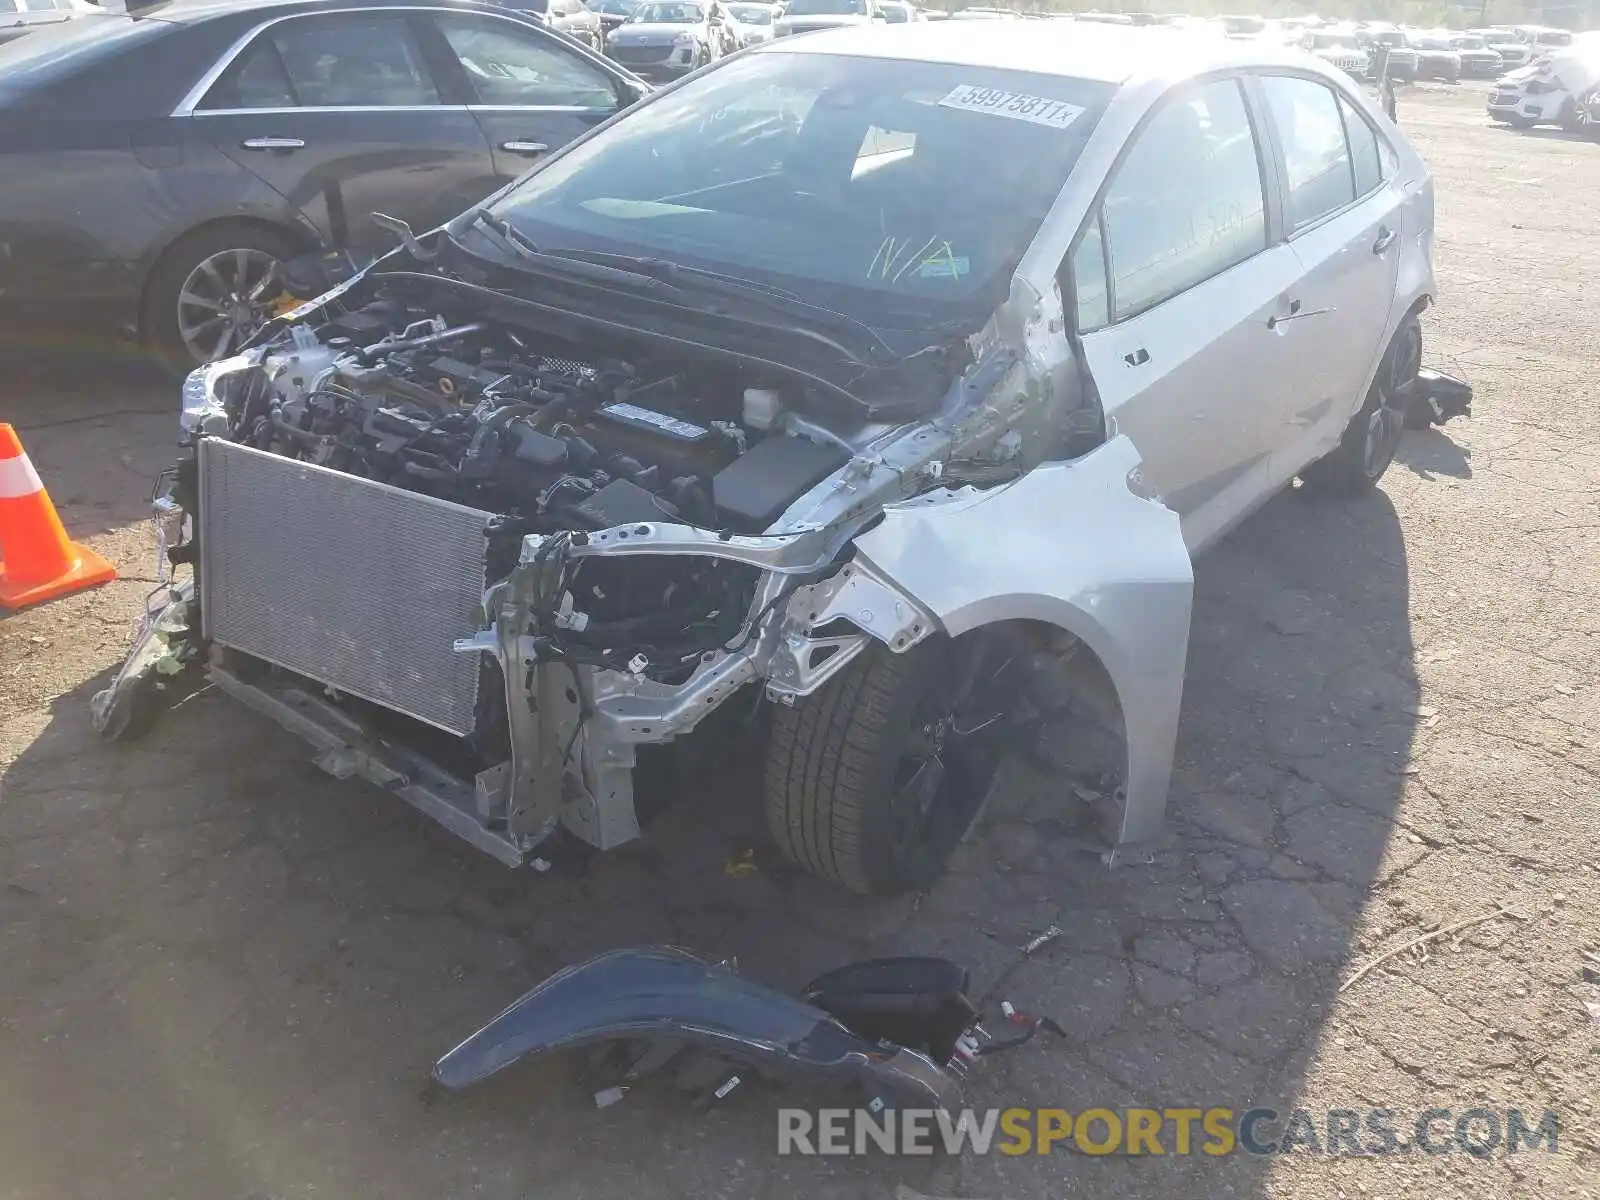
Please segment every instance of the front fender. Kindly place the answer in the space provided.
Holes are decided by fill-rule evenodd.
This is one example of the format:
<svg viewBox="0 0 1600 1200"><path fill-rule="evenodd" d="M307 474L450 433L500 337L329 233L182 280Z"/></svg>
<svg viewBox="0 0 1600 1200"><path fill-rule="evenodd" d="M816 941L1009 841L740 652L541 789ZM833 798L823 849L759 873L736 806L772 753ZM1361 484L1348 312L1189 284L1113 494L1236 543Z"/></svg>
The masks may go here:
<svg viewBox="0 0 1600 1200"><path fill-rule="evenodd" d="M1004 620L1041 621L1073 633L1099 657L1116 690L1127 738L1126 798L1116 839L1119 848L1154 839L1162 830L1180 707L1193 591L1193 572L1176 513L1142 494L1141 457L1127 436L1118 436L1078 460L1043 465L1010 485L986 491L939 492L888 508L882 523L856 540L857 555L933 614L951 636Z"/></svg>

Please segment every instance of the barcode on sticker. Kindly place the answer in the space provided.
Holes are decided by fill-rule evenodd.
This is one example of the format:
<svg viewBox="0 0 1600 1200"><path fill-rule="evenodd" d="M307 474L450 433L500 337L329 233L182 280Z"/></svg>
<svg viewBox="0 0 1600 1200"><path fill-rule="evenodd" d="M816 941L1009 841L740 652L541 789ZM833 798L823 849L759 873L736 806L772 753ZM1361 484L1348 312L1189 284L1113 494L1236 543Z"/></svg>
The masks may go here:
<svg viewBox="0 0 1600 1200"><path fill-rule="evenodd" d="M1084 111L1083 107L1046 97L1034 96L974 85L959 85L938 102L939 106L982 112L1057 128L1066 128Z"/></svg>

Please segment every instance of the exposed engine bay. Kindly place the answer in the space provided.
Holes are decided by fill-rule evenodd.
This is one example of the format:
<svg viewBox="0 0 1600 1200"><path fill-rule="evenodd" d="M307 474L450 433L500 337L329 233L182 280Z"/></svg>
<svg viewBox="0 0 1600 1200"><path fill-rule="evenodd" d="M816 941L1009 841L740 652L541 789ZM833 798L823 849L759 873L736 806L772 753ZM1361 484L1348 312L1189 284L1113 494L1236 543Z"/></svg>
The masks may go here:
<svg viewBox="0 0 1600 1200"><path fill-rule="evenodd" d="M260 370L230 387L227 397L232 441L514 517L534 532L602 528L645 520L669 520L746 534L763 532L795 497L848 460L849 447L797 438L768 438L780 413L776 390L740 387L727 373L674 371L672 364L563 356L533 345L511 330L471 324L450 328L439 318L398 325L412 314L380 303L332 322L313 347L293 347L265 356ZM377 324L384 338L355 340Z"/></svg>
<svg viewBox="0 0 1600 1200"><path fill-rule="evenodd" d="M704 725L730 734L783 724L791 732L767 742L809 754L795 732L800 704L847 673L939 640L915 669L941 711L906 717L883 754L923 754L931 764L902 786L934 796L955 788L950 828L926 859L937 866L980 802L997 753L992 732L975 768L945 765L1017 701L1018 682L1078 644L1073 611L1088 612L1097 566L995 536L1015 527L1031 539L1042 513L1068 513L1079 498L1091 527L1108 495L1129 545L1159 544L1162 633L1147 653L1181 661L1190 570L1171 513L1136 492L1138 454L1125 438L1106 446L1104 418L1035 301L1035 318L864 358L827 338L811 360L789 346L746 348L681 323L670 334L522 299L448 276L371 269L284 317L236 357L194 371L184 385L182 425L185 453L157 491L162 570L173 580L118 676L93 702L95 725L109 738L201 679L311 742L319 765L336 776L360 776L414 804L464 838L512 866L523 864L558 829L606 850L640 835L637 785L675 776L654 755L725 742L722 735L685 739ZM1137 797L1108 830L1114 844L1145 840L1160 827L1179 677L1162 676L1147 714L1154 755L1129 756ZM857 890L907 886L915 874L849 882ZM1100 446L1093 472L1072 464ZM821 785L792 773L810 797ZM789 331L804 351L817 337Z"/></svg>
<svg viewBox="0 0 1600 1200"><path fill-rule="evenodd" d="M524 536L549 535L534 566L551 566L582 533L652 522L682 523L722 535L763 533L798 497L851 460L848 444L784 433L781 393L771 388L743 387L727 369L673 370L674 363L551 354L510 329L472 323L451 327L441 318L415 320L395 303L380 302L333 320L317 336L264 355L259 366L222 376L225 435L231 442L496 514L495 541L511 555L489 569L491 579L509 572ZM702 656L735 638L748 617L757 572L708 557L657 557L648 564L595 562L539 576L548 589L535 601L543 655L677 683ZM208 432L221 432L213 412Z"/></svg>
<svg viewBox="0 0 1600 1200"><path fill-rule="evenodd" d="M315 303L252 351L196 370L185 385L183 427L188 450L156 504L167 565L194 569L175 595L183 608L153 618L154 644L130 657L123 676L163 681L190 667L321 747L324 768L378 780L507 862L520 862L559 824L601 849L638 835L633 778L638 746L680 739L750 683L752 701L791 703L819 688L876 639L902 652L937 632L936 620L852 556L852 536L879 519L884 501L962 485L992 487L1027 470L1022 427L980 402L1015 356L994 354L978 381L932 404L966 409L966 455L951 456L952 434L929 423L838 416L789 380L716 358L619 339L568 340L509 321L481 319L446 295L433 313L409 290L364 287L343 304ZM125 721L132 689L119 682L96 703L97 724L114 735Z"/></svg>

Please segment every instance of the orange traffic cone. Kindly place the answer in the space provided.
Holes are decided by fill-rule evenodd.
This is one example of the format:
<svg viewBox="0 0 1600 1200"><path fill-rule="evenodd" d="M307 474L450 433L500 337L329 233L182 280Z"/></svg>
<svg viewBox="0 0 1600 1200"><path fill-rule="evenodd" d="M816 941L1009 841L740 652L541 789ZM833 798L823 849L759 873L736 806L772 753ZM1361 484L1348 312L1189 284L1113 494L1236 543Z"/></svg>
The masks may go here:
<svg viewBox="0 0 1600 1200"><path fill-rule="evenodd" d="M11 424L0 423L0 608L19 609L114 579L116 570L107 560L69 539L36 471L29 461Z"/></svg>

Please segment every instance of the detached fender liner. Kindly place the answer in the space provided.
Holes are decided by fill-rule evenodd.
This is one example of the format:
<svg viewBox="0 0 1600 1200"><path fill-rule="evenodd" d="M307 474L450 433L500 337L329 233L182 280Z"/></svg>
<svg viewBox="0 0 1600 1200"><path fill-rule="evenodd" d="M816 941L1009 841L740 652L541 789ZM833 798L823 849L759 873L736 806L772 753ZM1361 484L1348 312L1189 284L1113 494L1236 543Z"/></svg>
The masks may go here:
<svg viewBox="0 0 1600 1200"><path fill-rule="evenodd" d="M903 1106L951 1108L960 1104L960 1088L949 1073L920 1052L859 1037L820 1008L675 949L631 949L613 951L564 969L542 982L438 1060L433 1077L444 1088L458 1092L522 1060L607 1042L664 1040L684 1044L775 1078L803 1078L857 1084L889 1103Z"/></svg>

